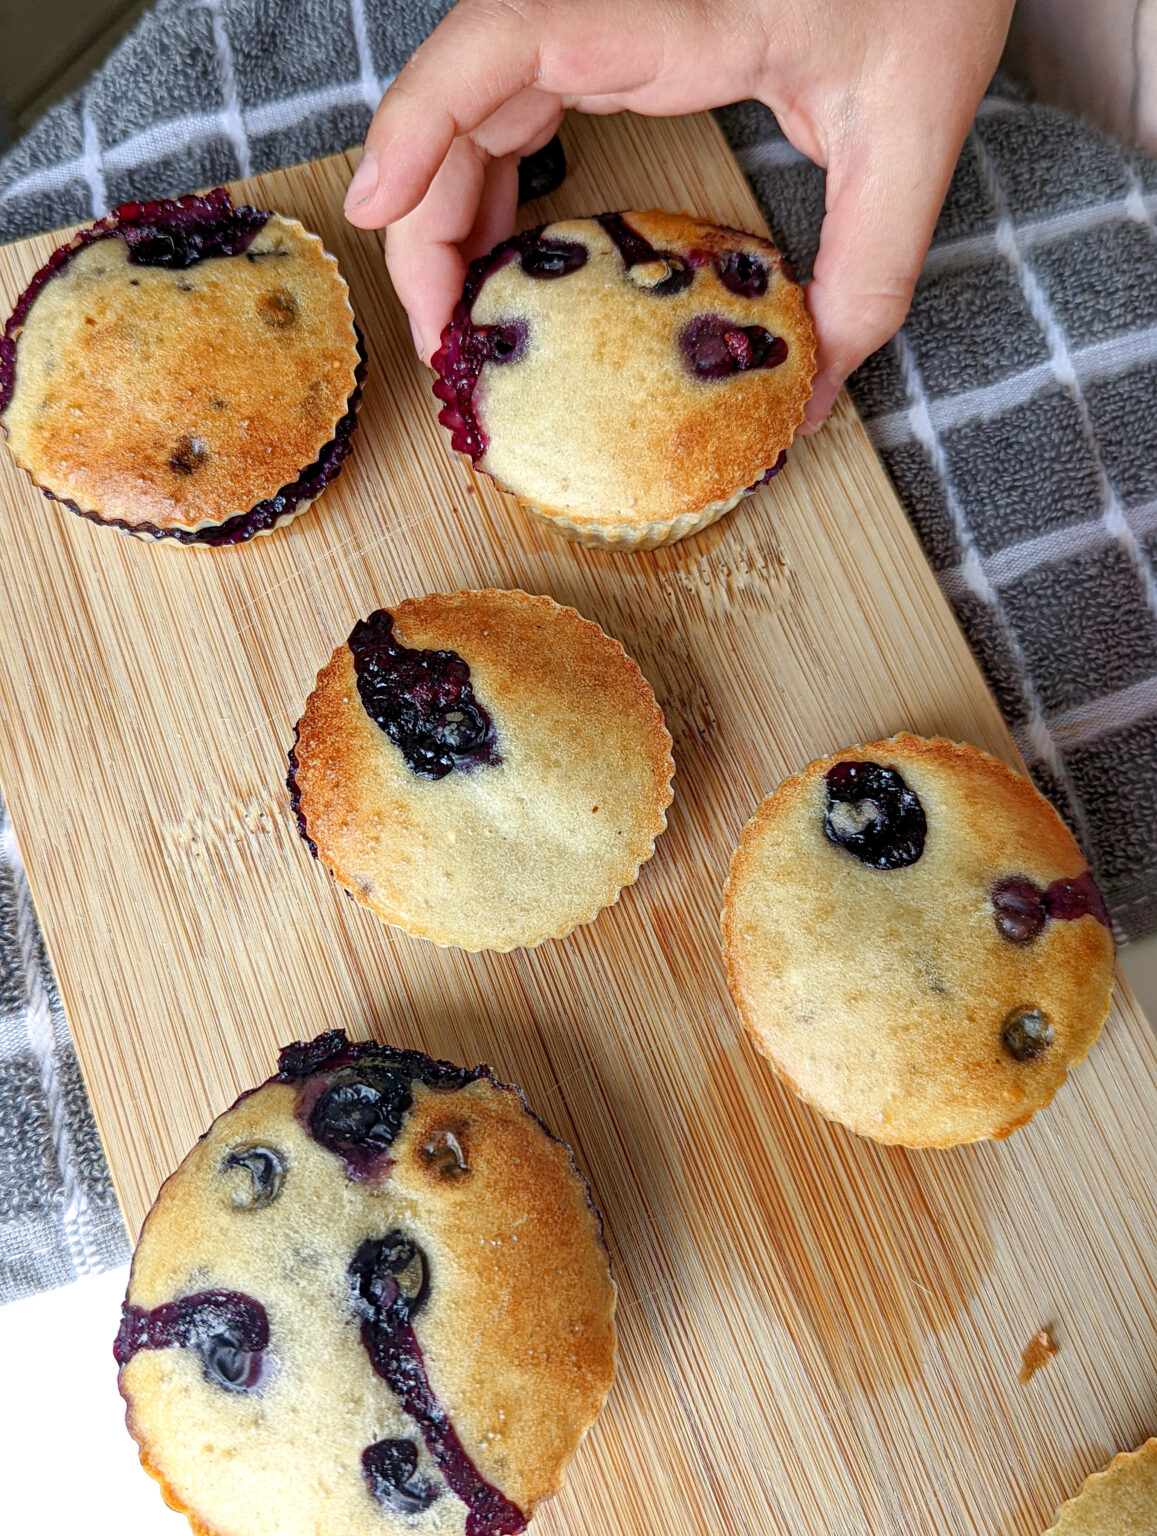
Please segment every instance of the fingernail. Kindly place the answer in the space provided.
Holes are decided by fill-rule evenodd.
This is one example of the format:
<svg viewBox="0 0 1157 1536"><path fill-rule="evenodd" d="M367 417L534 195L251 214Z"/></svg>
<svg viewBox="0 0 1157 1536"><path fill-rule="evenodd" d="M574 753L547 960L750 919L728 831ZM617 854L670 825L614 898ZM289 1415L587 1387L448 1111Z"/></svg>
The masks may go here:
<svg viewBox="0 0 1157 1536"><path fill-rule="evenodd" d="M425 360L424 355L424 343L420 332L414 320L410 317L409 321L413 344L420 360Z"/></svg>
<svg viewBox="0 0 1157 1536"><path fill-rule="evenodd" d="M367 149L363 154L361 161L348 187L343 207L348 211L365 205L373 195L378 183L378 161L373 152Z"/></svg>
<svg viewBox="0 0 1157 1536"><path fill-rule="evenodd" d="M843 381L825 373L817 376L813 383L812 395L805 408L805 419L798 430L801 435L810 435L818 431L826 419L842 386Z"/></svg>

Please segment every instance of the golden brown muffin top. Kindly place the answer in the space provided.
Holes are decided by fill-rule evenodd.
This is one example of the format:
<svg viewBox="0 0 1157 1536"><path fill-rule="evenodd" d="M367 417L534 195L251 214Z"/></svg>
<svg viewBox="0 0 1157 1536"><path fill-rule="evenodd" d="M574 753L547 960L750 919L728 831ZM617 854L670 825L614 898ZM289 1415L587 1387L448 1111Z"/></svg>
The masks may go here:
<svg viewBox="0 0 1157 1536"><path fill-rule="evenodd" d="M432 780L419 777L362 705L350 646L342 645L319 675L299 727L295 774L302 817L321 860L355 897L387 921L437 943L472 949L508 949L562 936L593 917L633 880L666 823L673 771L670 739L650 686L619 644L570 608L517 591L485 590L407 600L392 608L395 638L411 649L455 652L468 664L475 697L492 718L500 761Z"/></svg>
<svg viewBox="0 0 1157 1536"><path fill-rule="evenodd" d="M1058 815L1027 779L972 746L903 734L815 761L764 801L744 830L731 867L724 905L724 945L731 989L752 1039L788 1084L822 1114L876 1140L915 1146L940 1146L1007 1135L1045 1105L1093 1044L1109 1008L1115 945L1108 927L1091 914L1065 919L1042 916L1035 936L1018 943L1002 932L993 898L1003 880L1026 880L1041 893L1089 876L1085 859ZM850 831L868 819L871 806L831 803L827 775L838 763L867 762L895 770L918 799L927 822L922 852L904 867L873 868L824 833L827 814Z"/></svg>
<svg viewBox="0 0 1157 1536"><path fill-rule="evenodd" d="M14 391L3 419L12 453L38 484L81 510L130 525L194 530L228 521L293 483L332 438L356 385L357 339L346 284L319 239L293 220L273 213L240 256L208 257L182 270L133 263L125 240L112 236L81 246L38 293L17 336Z"/></svg>
<svg viewBox="0 0 1157 1536"><path fill-rule="evenodd" d="M1134 1451L1120 1453L1101 1471L1089 1476L1078 1494L1064 1504L1045 1536L1151 1536L1157 1529L1157 1438L1151 1438Z"/></svg>
<svg viewBox="0 0 1157 1536"><path fill-rule="evenodd" d="M516 361L484 366L475 395L478 420L489 441L479 466L522 499L574 521L651 524L728 500L760 479L790 442L803 417L814 371L814 336L801 289L785 272L780 254L769 241L682 215L655 210L620 215L629 228L694 271L693 280L678 293L655 292L668 270L661 262L627 266L613 239L595 218L568 219L545 226L539 239L581 243L589 253L583 266L556 279L528 276L518 260L505 263L487 277L471 309L476 326L521 322L529 328L525 348ZM678 339L683 329L705 315L719 318L738 329L760 327L787 344L786 358L775 367L755 367L720 378L697 378ZM742 252L767 271L766 292L749 297L730 291L721 280L715 259Z"/></svg>
<svg viewBox="0 0 1157 1536"><path fill-rule="evenodd" d="M412 1102L386 1154L361 1169L311 1134L310 1114L328 1085L374 1080L362 1061L299 1083L272 1080L222 1114L164 1186L146 1222L133 1262L127 1304L147 1312L180 1298L218 1290L253 1298L267 1313L269 1338L256 1391L224 1391L194 1347L140 1348L121 1369L130 1427L168 1500L216 1536L372 1536L376 1533L463 1533L468 1506L452 1489L422 1429L372 1364L350 1268L363 1244L399 1233L420 1252L428 1289L411 1322L429 1385L476 1472L526 1515L561 1486L564 1468L609 1392L615 1363L614 1290L596 1211L570 1154L527 1109L519 1094L476 1070L460 1088L410 1082ZM427 1508L410 1514L375 1500L363 1471L362 1452L387 1438L407 1441L418 1451L414 1481L437 1491ZM229 1160L257 1148L275 1153L281 1170L275 1195L262 1204L250 1169Z"/></svg>

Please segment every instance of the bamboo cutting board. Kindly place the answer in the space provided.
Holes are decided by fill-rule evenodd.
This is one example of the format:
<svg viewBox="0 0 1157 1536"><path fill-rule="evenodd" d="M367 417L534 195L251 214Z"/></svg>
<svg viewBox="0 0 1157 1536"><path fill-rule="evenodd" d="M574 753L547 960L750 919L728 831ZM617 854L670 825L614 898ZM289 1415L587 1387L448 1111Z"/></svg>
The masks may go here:
<svg viewBox="0 0 1157 1536"><path fill-rule="evenodd" d="M798 442L784 474L714 528L669 550L626 558L579 548L544 533L452 455L372 238L339 217L348 164L340 158L253 180L246 199L300 216L340 256L369 345L370 373L353 460L320 505L274 536L222 552L151 546L97 528L42 500L0 454L0 772L124 1209L135 1230L158 1185L217 1111L273 1069L278 1045L334 1026L497 1069L574 1146L603 1210L620 1289L621 1371L609 1407L576 1459L566 1491L536 1517L543 1536L969 1533L1034 1536L1088 1471L1157 1429L1156 1058L1151 1034L1123 989L1103 1040L1051 1108L1009 1142L938 1153L882 1149L825 1124L785 1093L744 1041L726 991L716 938L722 881L741 825L780 778L820 753L906 727L968 739L1013 759L1012 743L848 403L817 440ZM676 802L655 858L615 907L565 941L505 956L446 952L387 929L341 894L298 841L283 788L284 754L316 672L359 617L408 595L473 585L519 586L570 603L622 640L655 686L677 744ZM658 203L757 230L760 214L710 120L571 122L569 183L526 219ZM0 285L8 306L56 242L46 237L0 251ZM1060 1352L1025 1388L1017 1382L1022 1346L1048 1325Z"/></svg>

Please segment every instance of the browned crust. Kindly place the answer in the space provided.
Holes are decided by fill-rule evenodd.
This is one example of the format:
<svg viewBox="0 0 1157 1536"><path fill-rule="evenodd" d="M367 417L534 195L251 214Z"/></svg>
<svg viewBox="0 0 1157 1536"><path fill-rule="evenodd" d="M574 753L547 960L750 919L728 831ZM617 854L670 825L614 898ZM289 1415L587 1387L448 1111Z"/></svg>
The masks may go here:
<svg viewBox="0 0 1157 1536"><path fill-rule="evenodd" d="M575 299L575 288L562 289L580 309L582 345L593 353L589 366L573 360L568 369L589 372L587 379L566 377L592 410L608 418L597 432L606 479L598 505L559 501L528 476L515 485L501 474L497 432L515 432L527 418L521 407L510 422L493 419L489 393L516 388L514 371L491 370L484 376L479 418L492 440L480 465L497 483L546 516L600 531L670 522L727 501L756 484L790 444L803 419L815 371L816 338L802 288L788 275L777 247L763 237L717 226L685 214L649 210L625 212L623 219L656 247L677 252L750 250L765 257L771 276L766 294L748 299L726 290L710 265L698 269L694 284L676 296L637 301L619 293L620 307L600 289ZM739 326L759 325L788 341L788 356L778 368L753 370L708 383L692 377L670 347L675 332L696 315L719 313ZM665 360L646 388L620 363L645 346ZM545 227L544 233L573 239L592 220L564 220ZM554 290L518 288L529 304L550 305ZM512 285L519 281L516 265L501 269L489 282ZM629 456L632 506L617 493ZM485 304L488 285L483 286L477 306ZM616 454L612 438L629 451Z"/></svg>
<svg viewBox="0 0 1157 1536"><path fill-rule="evenodd" d="M360 704L351 652L341 645L320 673L298 728L295 776L305 826L322 862L361 904L418 937L469 949L529 947L590 920L636 878L666 823L674 766L669 735L649 684L620 644L568 606L522 592L491 589L408 599L393 607L396 636L409 647L454 650L469 663L475 694L492 715L505 764L429 783L416 777ZM527 807L528 825L550 839L552 817L564 818L568 774L595 788L588 833L581 831L569 869L552 845L537 871L527 867L527 849L508 848L504 867L486 842L503 830L485 796L503 772ZM439 905L448 867L470 897L453 895L454 906ZM541 879L542 902L523 909L534 879Z"/></svg>
<svg viewBox="0 0 1157 1536"><path fill-rule="evenodd" d="M722 918L723 952L729 987L748 1035L788 1088L826 1118L884 1143L941 1148L979 1139L1007 1137L1052 1100L1071 1067L1082 1061L1100 1033L1111 1001L1113 936L1092 916L1056 924L1028 951L993 938L991 950L975 956L977 964L995 972L983 980L992 996L1006 996L1010 1007L1030 1002L1017 970L1032 963L1039 986L1042 971L1051 971L1051 984L1074 1008L1063 1040L1031 1072L998 1056L986 1074L972 1062L966 1084L954 1077L950 1049L942 1061L945 1093L960 1095L974 1121L978 1101L989 1095L983 1127L962 1135L947 1129L921 1131L908 1119L898 1128L872 1123L865 1111L870 1089L857 1105L831 1102L785 1060L787 1019L763 1011L768 979L783 968L778 956L755 952L744 936L740 904L765 883L761 862L768 839L784 828L785 845L790 838L792 816L831 766L843 760L865 758L906 770L912 767L952 774L960 789L963 805L982 844L987 840L999 869L1001 839L1015 826L1019 838L1015 866L1043 885L1083 874L1088 863L1055 809L1022 774L969 744L901 733L885 741L860 744L814 762L786 780L762 802L742 832L725 885ZM871 1029L888 1016L888 1001L866 994L856 1029ZM952 891L947 891L940 921L953 927ZM822 953L824 938L818 933L814 940ZM849 878L860 873L848 866Z"/></svg>
<svg viewBox="0 0 1157 1536"><path fill-rule="evenodd" d="M15 386L3 423L12 455L40 489L101 521L119 526L196 531L225 523L290 486L331 440L357 386L358 344L349 292L334 257L297 221L274 213L254 238L249 253L258 252L282 236L293 248L297 298L286 294L284 263L273 259L253 266L242 256L209 259L183 271L128 266L123 242L113 237L88 244L44 285L16 337ZM26 349L38 318L85 265L97 259L122 264L142 314L122 313L117 290L76 295L94 313L63 338L68 349L45 380L31 376L36 360ZM24 409L22 395L47 390L48 410ZM193 288L176 303L170 290L180 282ZM150 361L164 347L165 368ZM192 468L174 472L174 459Z"/></svg>

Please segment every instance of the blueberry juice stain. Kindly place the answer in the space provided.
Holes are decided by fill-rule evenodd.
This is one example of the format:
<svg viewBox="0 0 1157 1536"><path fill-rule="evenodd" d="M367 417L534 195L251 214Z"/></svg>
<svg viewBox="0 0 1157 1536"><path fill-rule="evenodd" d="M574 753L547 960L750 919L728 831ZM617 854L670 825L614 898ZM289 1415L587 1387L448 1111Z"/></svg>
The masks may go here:
<svg viewBox="0 0 1157 1536"><path fill-rule="evenodd" d="M375 1372L386 1382L417 1427L432 1458L451 1489L467 1506L466 1536L511 1536L525 1529L527 1521L521 1510L482 1477L465 1451L448 1416L431 1387L412 1322L429 1296L430 1278L425 1257L418 1245L397 1229L378 1239L369 1239L358 1248L348 1268L354 1306L361 1318L361 1338ZM438 1492L416 1478L417 1456L407 1442L385 1441L370 1447L363 1454L363 1470L373 1495L388 1507L426 1508Z"/></svg>
<svg viewBox="0 0 1157 1536"><path fill-rule="evenodd" d="M438 376L432 390L444 404L438 420L451 431L454 450L467 454L476 466L487 451L488 439L477 418L474 396L482 369L487 363L502 365L520 361L529 342L526 321L518 318L483 326L474 323L471 312L485 281L499 269L517 260L526 276L544 281L563 278L585 265L589 254L582 243L542 236L543 225L507 239L469 265L462 294L431 363Z"/></svg>
<svg viewBox="0 0 1157 1536"><path fill-rule="evenodd" d="M394 637L392 614L382 609L357 624L349 638L361 701L368 714L402 753L408 767L417 776L438 781L452 771L465 771L501 763L493 723L486 709L475 699L468 664L452 651L411 650Z"/></svg>
<svg viewBox="0 0 1157 1536"><path fill-rule="evenodd" d="M141 1349L192 1348L201 1358L205 1380L227 1391L245 1393L259 1389L266 1375L266 1351L269 1341L269 1322L264 1307L254 1299L237 1292L215 1290L182 1297L148 1311L125 1302L113 1354L121 1368Z"/></svg>

